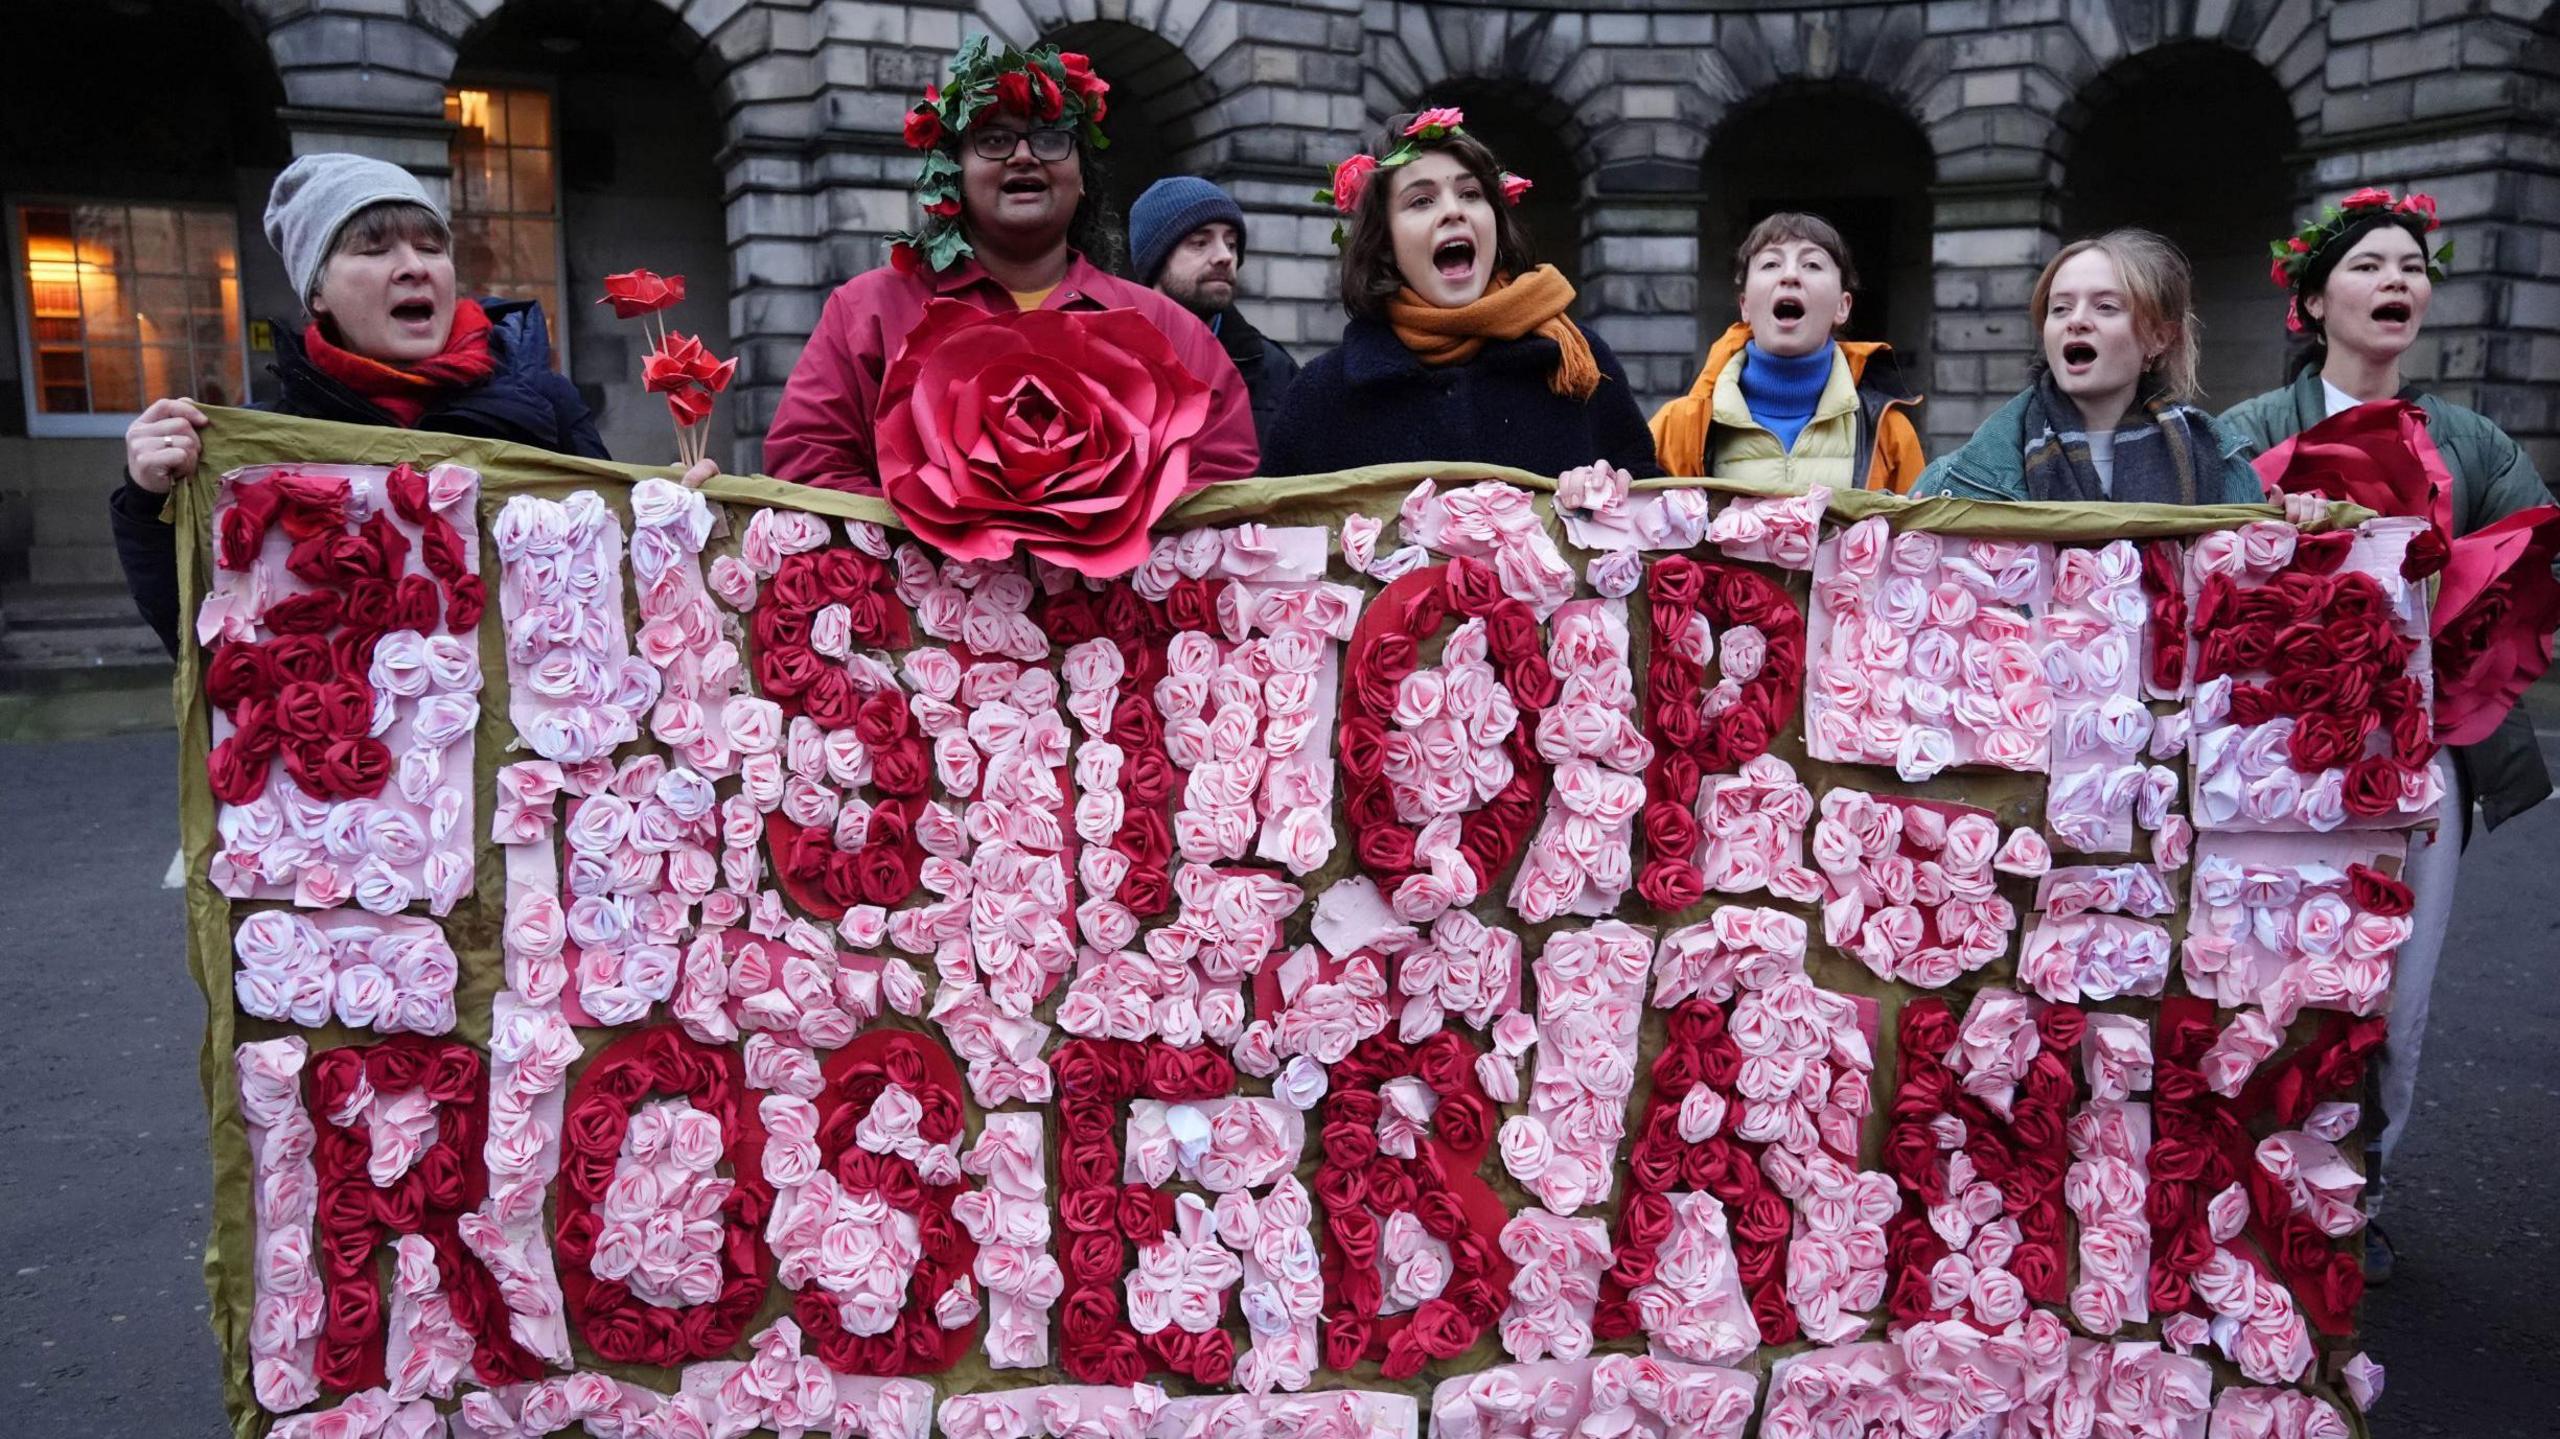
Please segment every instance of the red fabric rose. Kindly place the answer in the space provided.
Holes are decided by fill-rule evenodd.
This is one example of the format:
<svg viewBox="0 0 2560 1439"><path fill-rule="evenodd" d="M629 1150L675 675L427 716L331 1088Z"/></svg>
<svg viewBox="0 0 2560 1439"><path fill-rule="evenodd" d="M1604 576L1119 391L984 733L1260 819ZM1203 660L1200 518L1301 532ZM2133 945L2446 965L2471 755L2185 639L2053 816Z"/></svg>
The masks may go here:
<svg viewBox="0 0 2560 1439"><path fill-rule="evenodd" d="M2286 742L2289 764L2297 771L2311 775L2344 764L2354 757L2363 742L2357 721L2353 718L2325 711L2306 714L2298 719Z"/></svg>
<svg viewBox="0 0 2560 1439"><path fill-rule="evenodd" d="M1436 1131L1451 1148L1462 1153L1480 1153L1489 1141L1489 1119L1486 1103L1470 1093L1445 1098L1434 1113L1433 1124Z"/></svg>
<svg viewBox="0 0 2560 1439"><path fill-rule="evenodd" d="M2344 804L2349 813L2365 818L2376 818L2391 814L2398 808L2403 791L2403 767L2395 760L2383 754L2358 759L2348 766L2344 779Z"/></svg>
<svg viewBox="0 0 2560 1439"><path fill-rule="evenodd" d="M2414 906L2413 892L2405 882L2360 863L2351 863L2347 869L2352 903L2360 910L2386 917L2401 917L2411 913Z"/></svg>
<svg viewBox="0 0 2560 1439"><path fill-rule="evenodd" d="M273 525L284 493L276 482L241 485L234 490L231 503L223 509L217 528L216 557L220 569L245 570L254 564L267 530Z"/></svg>
<svg viewBox="0 0 2560 1439"><path fill-rule="evenodd" d="M253 802L265 790L272 752L257 753L257 741L236 734L213 747L207 762L209 789L214 799L226 805L241 806Z"/></svg>
<svg viewBox="0 0 2560 1439"><path fill-rule="evenodd" d="M1451 559L1442 570L1441 590L1449 606L1465 617L1484 617L1493 615L1507 597L1498 574L1489 564L1460 555ZM1497 656L1505 653L1496 648Z"/></svg>
<svg viewBox="0 0 2560 1439"><path fill-rule="evenodd" d="M887 371L877 409L876 444L884 496L916 535L955 560L998 559L1021 549L1098 579L1125 573L1147 557L1149 528L1191 484L1191 445L1208 421L1210 389L1182 367L1165 337L1146 316L1127 310L988 313L958 301L935 301Z"/></svg>
<svg viewBox="0 0 2560 1439"><path fill-rule="evenodd" d="M1674 912L1686 909L1702 900L1705 890L1703 874L1694 863L1663 858L1648 863L1640 874L1637 887L1640 895L1648 905L1659 911Z"/></svg>
<svg viewBox="0 0 2560 1439"><path fill-rule="evenodd" d="M324 799L370 798L379 794L391 776L393 762L388 748L375 738L363 737L316 740L284 748L286 767L298 785L314 797Z"/></svg>

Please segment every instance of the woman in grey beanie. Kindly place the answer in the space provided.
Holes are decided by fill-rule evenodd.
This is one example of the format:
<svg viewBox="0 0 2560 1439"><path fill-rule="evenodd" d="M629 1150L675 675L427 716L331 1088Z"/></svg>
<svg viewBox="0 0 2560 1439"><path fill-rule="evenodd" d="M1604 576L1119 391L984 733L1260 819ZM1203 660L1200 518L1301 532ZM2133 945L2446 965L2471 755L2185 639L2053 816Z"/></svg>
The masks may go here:
<svg viewBox="0 0 2560 1439"><path fill-rule="evenodd" d="M298 337L279 326L275 374L281 393L267 408L291 415L501 440L607 459L592 414L569 381L550 368L550 338L538 303L458 296L447 216L416 178L397 166L356 154L332 153L299 157L275 181L263 224L312 320ZM159 517L170 487L194 474L202 454L197 432L209 421L190 399L159 398L128 428L126 477L109 501L118 550L136 604L173 655L177 649L178 606L174 528ZM684 477L694 484L717 469L706 461Z"/></svg>

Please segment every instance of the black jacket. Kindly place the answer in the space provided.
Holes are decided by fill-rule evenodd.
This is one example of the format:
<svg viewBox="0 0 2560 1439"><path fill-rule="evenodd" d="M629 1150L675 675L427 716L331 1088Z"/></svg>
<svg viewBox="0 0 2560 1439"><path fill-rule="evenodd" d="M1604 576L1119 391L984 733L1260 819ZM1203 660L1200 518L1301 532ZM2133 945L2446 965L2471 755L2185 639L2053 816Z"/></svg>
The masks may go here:
<svg viewBox="0 0 2560 1439"><path fill-rule="evenodd" d="M498 364L487 381L444 397L408 428L421 431L500 440L595 458L608 458L593 418L573 384L549 367L550 342L540 306L534 301L483 299ZM160 519L165 497L139 489L127 476L111 495L109 509L119 558L138 609L174 658L178 650L178 591L174 527ZM270 369L282 386L276 402L255 406L285 415L398 428L391 416L317 368L306 356L298 331L277 327L277 361Z"/></svg>
<svg viewBox="0 0 2560 1439"><path fill-rule="evenodd" d="M1281 345L1265 336L1233 308L1220 314L1214 328L1218 340L1244 380L1259 444L1267 449L1270 442L1272 423L1289 388L1300 372L1298 364Z"/></svg>
<svg viewBox="0 0 2560 1439"><path fill-rule="evenodd" d="M1381 321L1354 319L1339 347L1309 363L1290 388L1264 442L1262 471L1273 476L1318 473L1391 462L1446 461L1504 465L1550 476L1604 459L1641 478L1661 475L1649 429L1617 358L1595 333L1588 338L1604 379L1588 401L1555 394L1547 383L1560 358L1556 342L1536 335L1488 343L1475 360L1428 368Z"/></svg>

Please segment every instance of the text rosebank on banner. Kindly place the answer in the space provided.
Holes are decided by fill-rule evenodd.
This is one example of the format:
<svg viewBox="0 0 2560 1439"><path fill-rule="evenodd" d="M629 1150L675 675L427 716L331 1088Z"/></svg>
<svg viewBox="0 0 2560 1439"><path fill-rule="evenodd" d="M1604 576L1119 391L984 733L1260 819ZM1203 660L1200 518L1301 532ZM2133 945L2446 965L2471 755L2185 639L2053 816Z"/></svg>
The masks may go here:
<svg viewBox="0 0 2560 1439"><path fill-rule="evenodd" d="M2268 1439L2358 1433L2379 1372L2357 1350L2363 1072L2384 1034L2410 830L2436 811L2426 584L2404 520L2304 536L2255 507L2001 506L1706 486L1556 495L1535 476L1420 466L1213 488L1172 511L1126 576L1100 581L1025 555L952 562L912 538L878 501L724 476L706 490L507 446L221 412L207 438L218 481L181 492L197 625L182 677L193 963L214 1001L206 1058L219 1202L209 1273L236 1431L301 1436L1076 1436L1981 1435Z"/></svg>

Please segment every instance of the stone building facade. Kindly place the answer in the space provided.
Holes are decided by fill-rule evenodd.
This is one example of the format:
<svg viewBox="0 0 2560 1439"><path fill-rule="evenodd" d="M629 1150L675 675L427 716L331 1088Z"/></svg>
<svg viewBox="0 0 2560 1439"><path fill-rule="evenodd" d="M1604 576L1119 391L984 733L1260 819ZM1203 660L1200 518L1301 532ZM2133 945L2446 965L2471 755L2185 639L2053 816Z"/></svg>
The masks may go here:
<svg viewBox="0 0 2560 1439"><path fill-rule="evenodd" d="M1331 226L1309 195L1390 114L1427 102L1466 105L1472 127L1536 182L1529 220L1544 250L1581 285L1581 315L1617 348L1648 405L1679 392L1731 311L1730 247L1754 217L1778 206L1818 208L1842 222L1865 270L1857 327L1895 342L1923 378L1931 448L1953 444L2026 377L2028 290L2041 263L2069 235L2139 220L2178 238L2199 263L2212 401L2226 404L2284 378L2283 298L2265 280L2265 242L2317 202L2370 182L2432 190L2458 250L2412 370L2525 438L2547 476L2559 469L2560 311L2560 8L2546 0L1953 0L1815 5L1293 0L115 0L52 36L38 19L0 61L14 268L29 265L18 215L28 197L179 199L232 208L241 315L286 320L296 307L256 227L266 182L292 154L345 147L399 161L439 186L469 184L451 92L481 85L548 96L548 170L561 359L602 406L617 455L642 460L672 453L655 410L637 390L634 337L587 304L604 272L639 265L690 273L695 294L677 322L743 357L726 458L743 469L830 287L883 258L881 235L908 223L914 158L898 142L900 115L966 34L1084 49L1114 86L1109 186L1124 197L1160 173L1202 173L1229 186L1251 221L1246 288L1257 325L1305 354L1338 336ZM120 450L37 416L26 284L13 278L0 320L17 334L0 367L0 575L55 584L113 581L102 507ZM172 83L205 124L120 129L122 118L169 108ZM67 59L120 44L144 47L142 73ZM539 270L544 257L521 231L498 263ZM266 362L248 331L249 386Z"/></svg>

